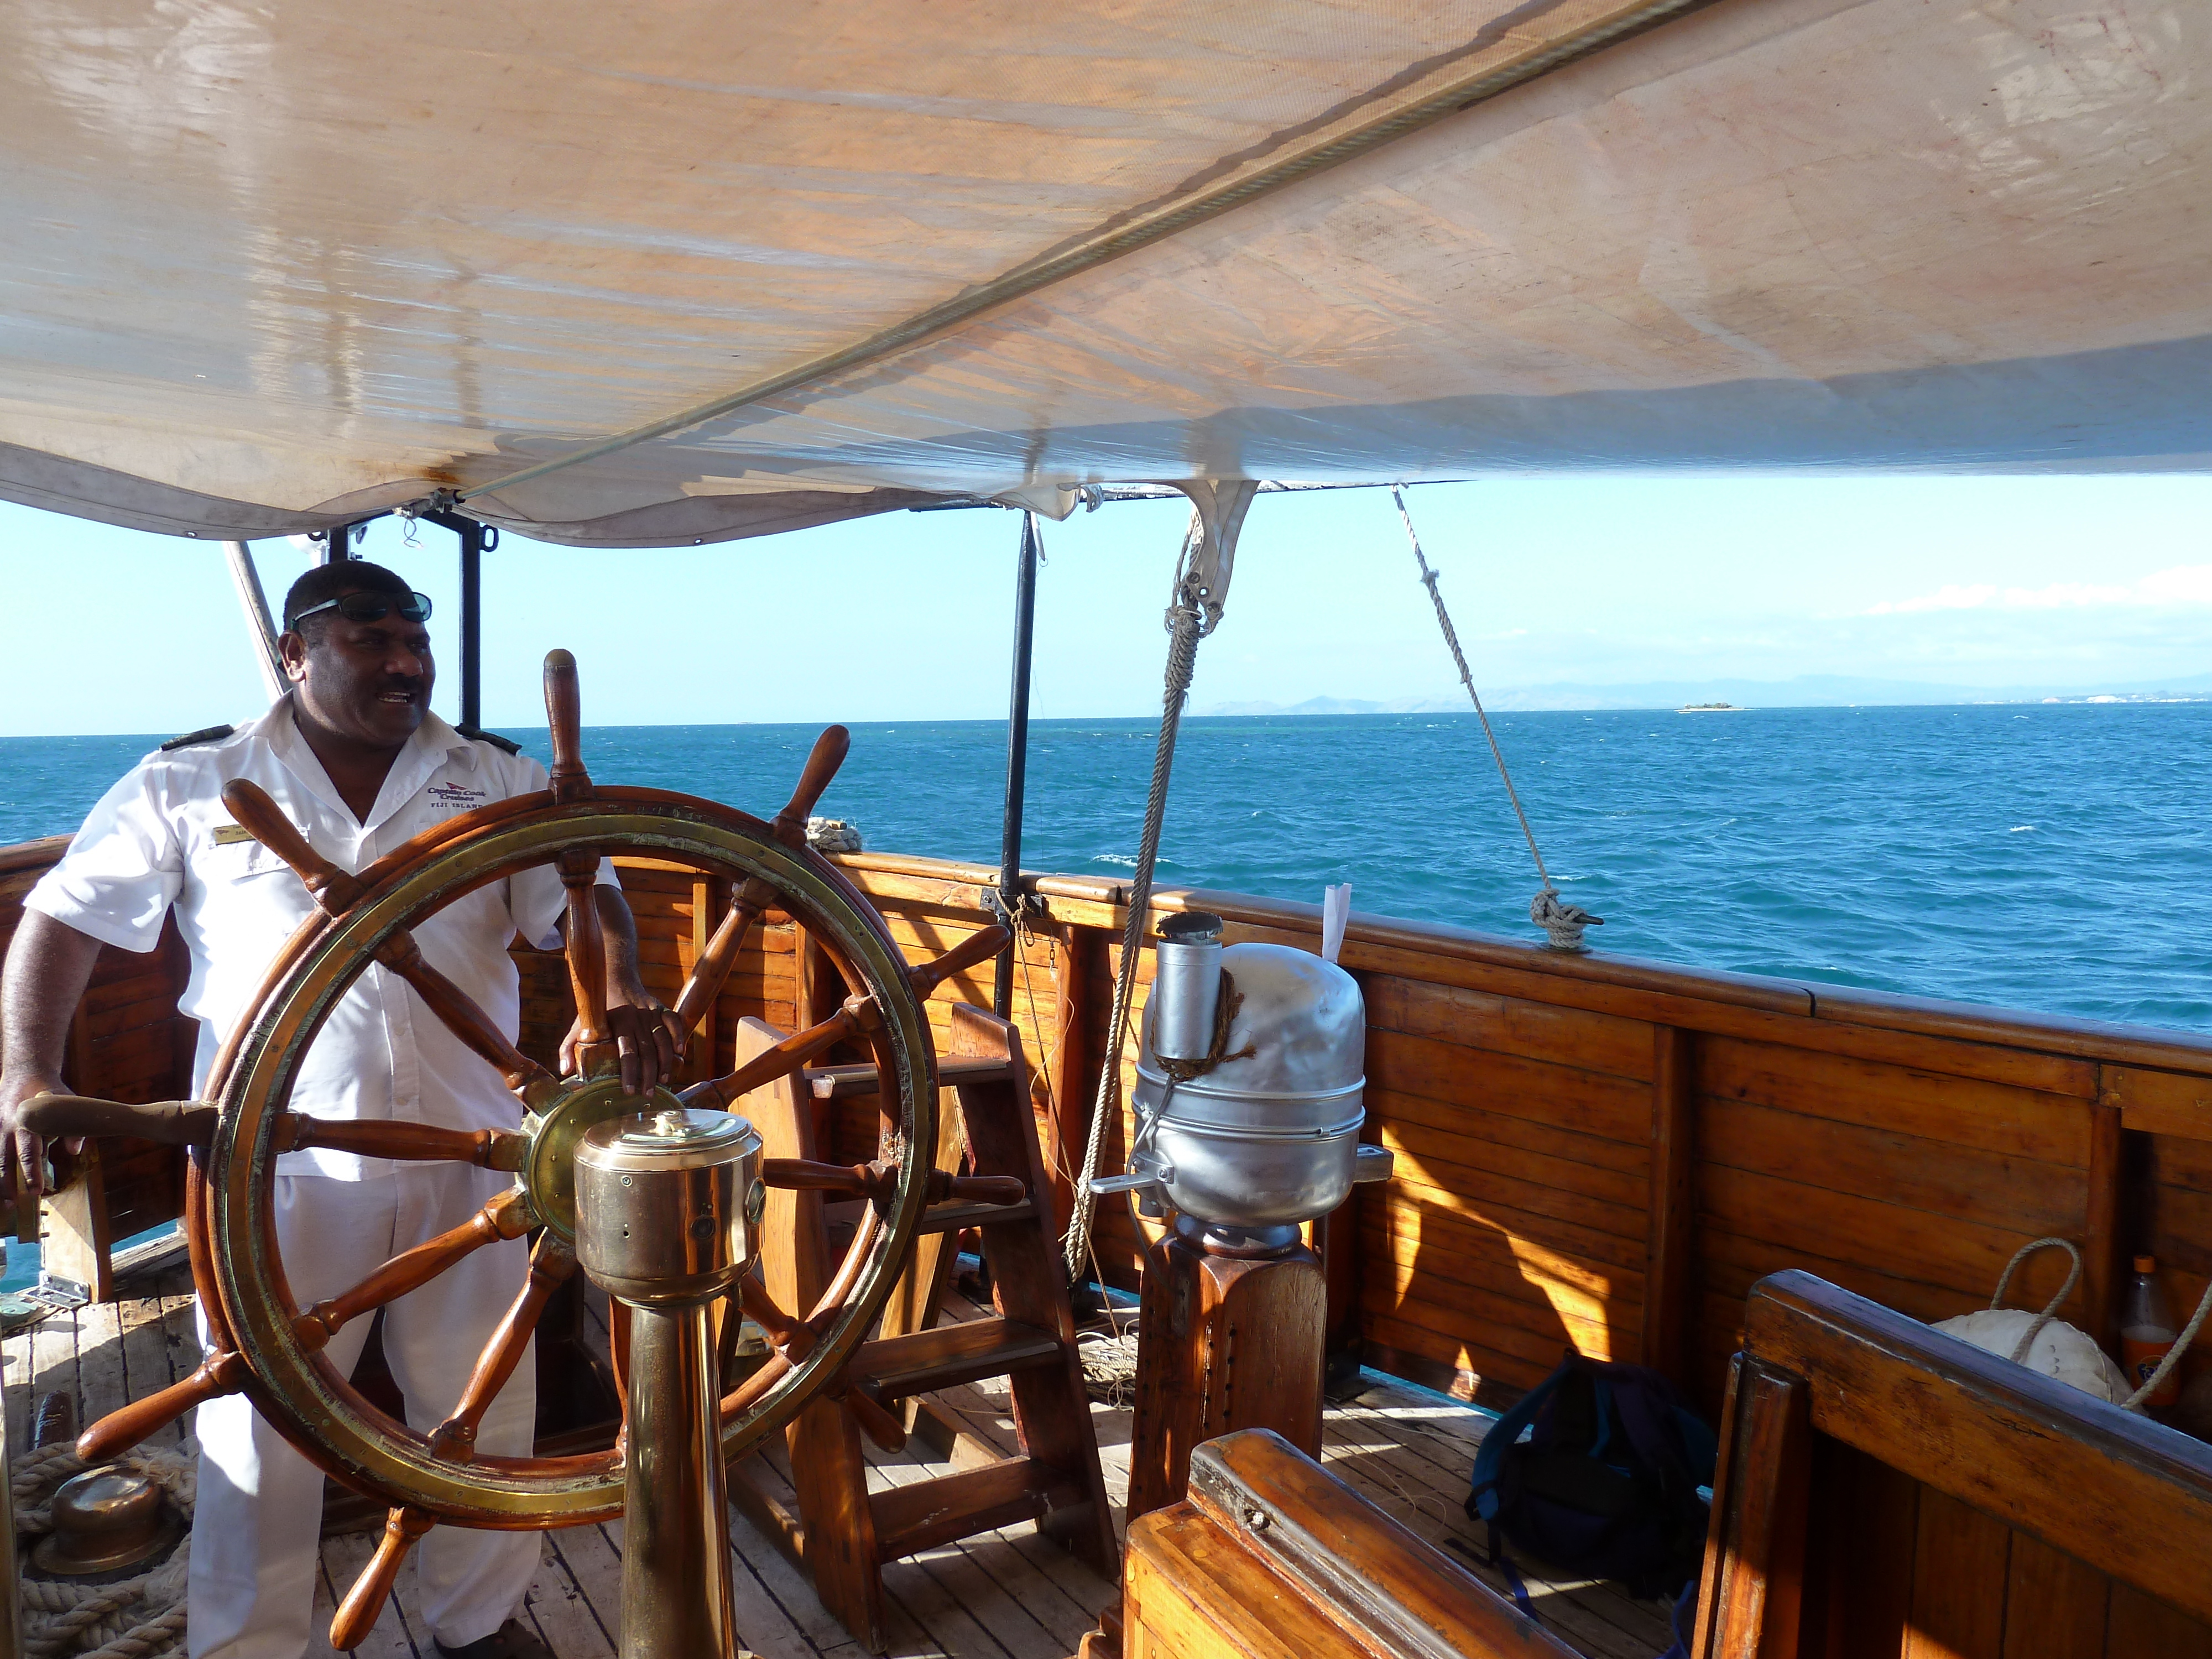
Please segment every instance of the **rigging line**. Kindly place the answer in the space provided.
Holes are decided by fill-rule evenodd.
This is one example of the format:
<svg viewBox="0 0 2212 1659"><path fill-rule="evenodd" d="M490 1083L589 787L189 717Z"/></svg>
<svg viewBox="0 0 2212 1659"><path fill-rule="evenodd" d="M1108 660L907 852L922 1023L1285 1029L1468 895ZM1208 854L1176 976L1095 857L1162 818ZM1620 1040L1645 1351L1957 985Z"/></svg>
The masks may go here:
<svg viewBox="0 0 2212 1659"><path fill-rule="evenodd" d="M1088 1252L1097 1199L1090 1182L1097 1170L1108 1124L1119 1120L1121 1073L1167 798L1170 776L1182 708L1191 684L1198 642L1207 631L1199 566L1206 539L1203 517L1195 505L1176 574L1173 601L1165 619L1172 637L1164 675L1163 710L1136 867L1130 884L1106 1048L1074 1199L1074 1212L1064 1245L1064 1260L1072 1283Z"/></svg>
<svg viewBox="0 0 2212 1659"><path fill-rule="evenodd" d="M1318 174L1641 31L1706 4L1710 0L1615 0L1592 20L1557 37L1528 45L1510 34L1497 41L1476 40L1475 67L1425 77L1405 96L1367 119L1328 126L1286 155L1188 195L1103 222L1066 244L860 340L757 378L727 393L450 495L452 502L476 499L694 426L758 401L898 354L994 309L1218 216L1263 194ZM1487 49L1504 46L1502 58Z"/></svg>
<svg viewBox="0 0 2212 1659"><path fill-rule="evenodd" d="M1511 778L1501 749L1492 729L1437 584L1439 574L1429 566L1411 520L1401 485L1394 484L1391 490L1422 574L1421 579L1433 602L1439 623L1462 683L1474 707L1508 795L1530 850L1547 892L1556 891Z"/></svg>
<svg viewBox="0 0 2212 1659"><path fill-rule="evenodd" d="M1584 950L1582 934L1586 926L1602 925L1602 919L1559 899L1480 696L1438 586L1439 573L1429 566L1410 518L1401 484L1392 484L1392 493L1451 655L1481 725L1506 793L1537 868L1543 886L1530 905L1531 920L1545 929L1549 944L1566 951Z"/></svg>

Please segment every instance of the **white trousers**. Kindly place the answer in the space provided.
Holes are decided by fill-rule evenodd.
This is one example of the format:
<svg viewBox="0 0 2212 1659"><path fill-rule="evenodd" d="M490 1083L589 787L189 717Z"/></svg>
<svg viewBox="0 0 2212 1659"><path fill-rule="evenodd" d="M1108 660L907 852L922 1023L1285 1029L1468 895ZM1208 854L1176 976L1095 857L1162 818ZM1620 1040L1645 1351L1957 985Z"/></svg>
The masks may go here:
<svg viewBox="0 0 2212 1659"><path fill-rule="evenodd" d="M203 1403L194 1422L200 1453L189 1578L188 1641L191 1659L300 1659L310 1643L325 1475L261 1420L242 1395ZM425 1163L362 1182L278 1175L273 1182L277 1238L289 1281L302 1308L350 1288L390 1257L462 1223L513 1179L475 1166ZM527 1278L527 1243L520 1239L484 1245L417 1291L386 1306L382 1338L389 1369L405 1398L410 1426L426 1434L450 1414L483 1345ZM541 1560L538 1534L435 1528L416 1546L414 1612L446 1646L461 1646L491 1634L518 1612ZM533 1355L526 1355L482 1422L476 1449L489 1455L527 1455L532 1449L535 1407ZM333 1336L325 1352L342 1374L351 1372L372 1321L364 1315Z"/></svg>

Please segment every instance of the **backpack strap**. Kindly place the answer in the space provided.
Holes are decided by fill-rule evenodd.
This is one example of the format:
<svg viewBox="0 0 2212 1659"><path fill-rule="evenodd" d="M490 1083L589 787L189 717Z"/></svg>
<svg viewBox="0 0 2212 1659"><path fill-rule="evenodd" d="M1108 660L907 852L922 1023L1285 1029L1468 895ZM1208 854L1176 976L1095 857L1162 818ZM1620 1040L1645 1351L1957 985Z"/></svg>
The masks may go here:
<svg viewBox="0 0 2212 1659"><path fill-rule="evenodd" d="M1463 1506L1470 1519L1492 1521L1499 1507L1497 1489L1503 1479L1504 1460L1509 1450L1532 1424L1547 1401L1556 1392L1568 1368L1564 1364L1525 1395L1486 1431L1480 1445L1472 1471L1472 1490Z"/></svg>

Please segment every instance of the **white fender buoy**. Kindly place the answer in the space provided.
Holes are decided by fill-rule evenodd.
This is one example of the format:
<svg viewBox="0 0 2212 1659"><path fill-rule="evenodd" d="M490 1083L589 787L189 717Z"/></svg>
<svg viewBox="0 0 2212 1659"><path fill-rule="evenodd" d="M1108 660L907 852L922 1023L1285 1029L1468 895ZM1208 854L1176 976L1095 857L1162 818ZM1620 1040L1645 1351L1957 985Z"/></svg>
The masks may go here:
<svg viewBox="0 0 2212 1659"><path fill-rule="evenodd" d="M2083 1331L2053 1319L2037 1334L2021 1364L2112 1404L2124 1401L2133 1389L2124 1374ZM1941 1322L1932 1327L1984 1350L2009 1358L2038 1315L2027 1310L2000 1309L1981 1310Z"/></svg>

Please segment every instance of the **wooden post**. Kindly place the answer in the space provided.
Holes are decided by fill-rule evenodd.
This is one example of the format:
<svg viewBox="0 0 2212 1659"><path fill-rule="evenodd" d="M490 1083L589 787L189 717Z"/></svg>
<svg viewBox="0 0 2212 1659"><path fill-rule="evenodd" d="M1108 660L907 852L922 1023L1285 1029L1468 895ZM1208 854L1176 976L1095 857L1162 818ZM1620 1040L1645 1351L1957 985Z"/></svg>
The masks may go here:
<svg viewBox="0 0 2212 1659"><path fill-rule="evenodd" d="M1654 1027L1653 1106L1650 1152L1650 1208L1641 1361L1686 1389L1694 1302L1696 1109L1698 1064L1695 1034L1678 1027Z"/></svg>
<svg viewBox="0 0 2212 1659"><path fill-rule="evenodd" d="M1147 1254L1140 1305L1139 1363L1127 1514L1129 1520L1179 1501L1186 1495L1191 1452L1198 1443L1242 1428L1271 1428L1310 1456L1319 1457L1322 1418L1322 1370L1327 1303L1325 1276L1312 1250L1298 1244L1275 1256L1241 1257L1209 1251L1172 1231Z"/></svg>
<svg viewBox="0 0 2212 1659"><path fill-rule="evenodd" d="M2124 1292L2123 1273L2131 1251L2121 1235L2124 1155L2121 1108L2107 1099L2088 1106L2090 1128L2083 1250L2083 1323L2089 1335L2109 1352L2118 1353L2119 1312Z"/></svg>
<svg viewBox="0 0 2212 1659"><path fill-rule="evenodd" d="M805 1030L833 1016L848 993L824 948L793 920L795 989L794 1029Z"/></svg>
<svg viewBox="0 0 2212 1659"><path fill-rule="evenodd" d="M1064 1237L1073 1217L1074 1193L1072 1173L1085 1146L1089 1106L1096 1096L1097 1044L1093 1030L1096 1016L1091 1006L1104 979L1098 968L1104 953L1104 938L1097 929L1072 926L1066 927L1058 953L1054 1018L1058 1034L1050 1068L1053 1122L1045 1154L1053 1203L1055 1237Z"/></svg>
<svg viewBox="0 0 2212 1659"><path fill-rule="evenodd" d="M1715 1512L1706 1549L1691 1659L1796 1659L1799 1644L1812 1444L1808 1389L1802 1380L1767 1365L1751 1353L1739 1353L1732 1362L1715 1487Z"/></svg>
<svg viewBox="0 0 2212 1659"><path fill-rule="evenodd" d="M77 1163L77 1171L66 1186L45 1196L41 1269L44 1276L82 1286L92 1302L111 1302L114 1295L108 1211L98 1142L88 1139Z"/></svg>

